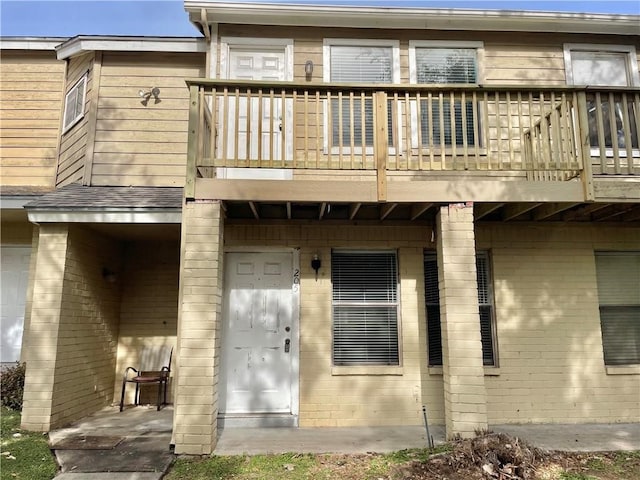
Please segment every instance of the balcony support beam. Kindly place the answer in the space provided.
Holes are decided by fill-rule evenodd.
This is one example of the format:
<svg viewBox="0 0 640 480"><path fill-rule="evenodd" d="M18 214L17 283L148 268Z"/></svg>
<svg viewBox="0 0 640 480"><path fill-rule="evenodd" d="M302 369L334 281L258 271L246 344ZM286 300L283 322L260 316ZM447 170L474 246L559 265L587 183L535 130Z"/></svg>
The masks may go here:
<svg viewBox="0 0 640 480"><path fill-rule="evenodd" d="M528 202L535 203L556 202L579 203L584 201L582 186L579 182L550 181L546 182L507 182L496 180L478 180L473 182L450 180L432 180L420 182L391 182L387 184L387 203L434 203L465 202L471 199L475 202ZM377 181L369 180L340 181L312 180L253 180L202 178L196 178L195 183L195 197L201 199L237 201L292 202L378 203Z"/></svg>

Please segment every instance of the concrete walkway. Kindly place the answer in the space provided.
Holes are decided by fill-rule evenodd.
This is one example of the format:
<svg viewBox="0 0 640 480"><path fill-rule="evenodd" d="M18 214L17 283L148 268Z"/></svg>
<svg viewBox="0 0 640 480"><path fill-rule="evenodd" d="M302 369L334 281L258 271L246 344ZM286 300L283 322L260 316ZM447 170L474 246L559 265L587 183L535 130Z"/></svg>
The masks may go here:
<svg viewBox="0 0 640 480"><path fill-rule="evenodd" d="M120 413L116 407L109 407L69 427L51 432L50 441L62 471L54 480L160 480L175 458L170 449L173 407L166 407L158 413L154 407L134 407ZM424 448L427 444L425 429L419 426L396 427L316 428L228 428L220 430L215 454L223 455L295 452L308 453L346 453L386 452L410 448ZM630 424L545 425L493 425L489 428L495 432L503 432L523 439L539 447L550 450L581 451L640 450L640 423ZM437 445L445 441L445 435L443 426L430 426L430 433Z"/></svg>
<svg viewBox="0 0 640 480"><path fill-rule="evenodd" d="M50 432L50 443L62 471L54 480L160 480L175 458L170 449L173 415L173 407L165 407L159 412L153 407L131 407L120 413L117 407L109 407L66 428Z"/></svg>

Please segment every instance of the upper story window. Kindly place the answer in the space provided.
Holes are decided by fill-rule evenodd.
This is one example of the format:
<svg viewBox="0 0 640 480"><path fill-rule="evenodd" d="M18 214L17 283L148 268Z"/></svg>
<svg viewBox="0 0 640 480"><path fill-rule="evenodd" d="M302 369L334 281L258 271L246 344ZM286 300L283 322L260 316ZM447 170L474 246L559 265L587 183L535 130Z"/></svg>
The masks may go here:
<svg viewBox="0 0 640 480"><path fill-rule="evenodd" d="M399 42L387 40L324 39L324 63L323 78L325 82L340 83L378 83L387 84L400 82L399 69ZM369 93L364 99L359 95L333 99L329 104L331 132L327 132L333 146L371 147L374 143L373 120L373 101ZM389 145L392 146L391 126L392 116L389 103Z"/></svg>
<svg viewBox="0 0 640 480"><path fill-rule="evenodd" d="M479 55L482 51L482 42L454 42L412 41L410 45L410 77L412 83L425 84L479 84ZM421 145L447 146L454 145L475 145L478 119L478 105L474 105L472 101L459 95L452 96L448 93L441 97L436 95L431 99L422 99L419 106ZM414 145L418 143L417 137L414 133Z"/></svg>
<svg viewBox="0 0 640 480"><path fill-rule="evenodd" d="M86 92L87 76L86 74L67 92L65 99L65 106L63 126L63 134L82 119L84 115L84 111Z"/></svg>
<svg viewBox="0 0 640 480"><path fill-rule="evenodd" d="M613 86L620 87L640 85L636 52L633 46L574 44L564 44L564 55L567 83L571 85L600 86ZM633 120L638 114L634 109L633 101L624 102L621 95L607 96L588 94L588 112L590 143L594 148L603 146L607 149L627 147L626 136L631 139L631 147L638 148L638 133L636 124ZM625 114L630 120L629 124L625 129Z"/></svg>

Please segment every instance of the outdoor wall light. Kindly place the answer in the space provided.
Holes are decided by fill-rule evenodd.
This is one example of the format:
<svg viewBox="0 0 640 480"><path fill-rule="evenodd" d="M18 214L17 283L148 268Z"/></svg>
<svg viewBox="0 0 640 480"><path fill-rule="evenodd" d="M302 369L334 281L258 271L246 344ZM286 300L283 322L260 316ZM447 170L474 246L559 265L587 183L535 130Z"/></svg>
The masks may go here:
<svg viewBox="0 0 640 480"><path fill-rule="evenodd" d="M305 75L307 80L311 80L313 72L314 66L313 61L311 60L307 60L304 67Z"/></svg>
<svg viewBox="0 0 640 480"><path fill-rule="evenodd" d="M159 98L160 90L158 87L154 87L147 91L141 89L138 93L139 97L143 99L141 102L144 106L147 106L149 99L153 96L154 100L154 104L160 103L161 100Z"/></svg>
<svg viewBox="0 0 640 480"><path fill-rule="evenodd" d="M105 281L109 283L115 283L117 280L117 274L113 271L107 268L108 267L103 267L102 272L102 276Z"/></svg>
<svg viewBox="0 0 640 480"><path fill-rule="evenodd" d="M321 267L321 261L318 255L319 254L314 254L311 264L312 269L315 271L315 278L317 282L318 276L318 272Z"/></svg>

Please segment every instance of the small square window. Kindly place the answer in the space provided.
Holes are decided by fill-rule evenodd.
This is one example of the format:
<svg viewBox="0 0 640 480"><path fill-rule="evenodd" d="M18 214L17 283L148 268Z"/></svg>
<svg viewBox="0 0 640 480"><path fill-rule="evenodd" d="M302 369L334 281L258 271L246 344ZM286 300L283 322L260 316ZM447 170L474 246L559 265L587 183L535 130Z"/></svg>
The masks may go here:
<svg viewBox="0 0 640 480"><path fill-rule="evenodd" d="M86 93L87 75L84 75L68 92L65 97L65 106L63 128L63 134L77 123L84 117L84 109Z"/></svg>

